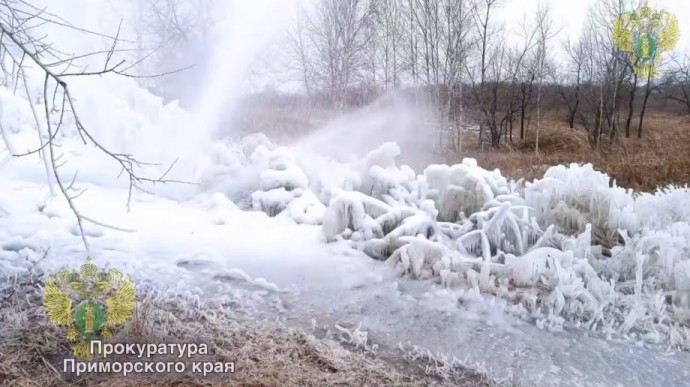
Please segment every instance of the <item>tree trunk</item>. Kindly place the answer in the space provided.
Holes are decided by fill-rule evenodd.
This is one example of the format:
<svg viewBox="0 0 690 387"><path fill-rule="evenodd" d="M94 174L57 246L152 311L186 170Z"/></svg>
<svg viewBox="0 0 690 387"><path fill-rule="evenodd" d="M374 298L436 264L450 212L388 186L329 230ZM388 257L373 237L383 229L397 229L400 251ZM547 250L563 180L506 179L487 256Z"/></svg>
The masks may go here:
<svg viewBox="0 0 690 387"><path fill-rule="evenodd" d="M647 79L647 83L645 91L645 94L641 111L640 116L638 128L638 133L637 137L642 139L642 130L643 122L647 104L651 89L651 71Z"/></svg>
<svg viewBox="0 0 690 387"><path fill-rule="evenodd" d="M603 80L600 89L600 103L598 111L598 119L596 131L595 136L595 145L599 145L601 137L603 127L604 117L604 100L603 93L604 95L603 86Z"/></svg>
<svg viewBox="0 0 690 387"><path fill-rule="evenodd" d="M610 126L609 141L612 142L615 137L617 128L616 114L618 110L619 88L623 81L624 71L621 71L621 75L618 80L614 79L614 87L612 103L610 121L609 128ZM614 60L613 72L614 78L617 72L618 64L618 59Z"/></svg>
<svg viewBox="0 0 690 387"><path fill-rule="evenodd" d="M537 124L536 131L535 148L535 152L538 157L539 155L539 137L541 125L541 98L542 80L540 74L539 84L537 90ZM544 70L540 70L540 72L542 71Z"/></svg>
<svg viewBox="0 0 690 387"><path fill-rule="evenodd" d="M500 127L496 127L495 130L492 130L491 137L491 146L496 149L500 148L501 134Z"/></svg>
<svg viewBox="0 0 690 387"><path fill-rule="evenodd" d="M569 123L569 127L570 129L574 129L574 124L576 116L576 109L574 109L570 112Z"/></svg>
<svg viewBox="0 0 690 387"><path fill-rule="evenodd" d="M487 6L485 19L484 19L483 23L481 55L480 84L480 92L483 95L486 77L486 56L488 33L488 27L491 8L490 6ZM482 150L483 146L484 126L480 123L479 146L480 150ZM500 135L498 140L500 143ZM493 146L493 140L492 143Z"/></svg>
<svg viewBox="0 0 690 387"><path fill-rule="evenodd" d="M578 64L576 84L575 91L575 103L570 116L570 129L574 129L574 124L580 102L580 98L581 76L581 64Z"/></svg>
<svg viewBox="0 0 690 387"><path fill-rule="evenodd" d="M635 99L638 80L637 74L634 74L632 89L631 88L629 103L629 109L627 118L626 123L625 134L626 138L630 138L630 129L632 118L634 111L634 101Z"/></svg>

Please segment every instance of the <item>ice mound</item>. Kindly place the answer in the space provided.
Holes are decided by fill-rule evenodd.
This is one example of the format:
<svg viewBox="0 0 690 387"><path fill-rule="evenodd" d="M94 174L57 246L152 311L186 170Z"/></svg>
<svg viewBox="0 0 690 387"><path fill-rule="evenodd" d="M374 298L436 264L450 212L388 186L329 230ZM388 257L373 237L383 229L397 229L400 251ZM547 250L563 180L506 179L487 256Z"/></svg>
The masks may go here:
<svg viewBox="0 0 690 387"><path fill-rule="evenodd" d="M285 148L257 147L245 168L254 171L256 178L251 198L253 208L272 216L285 216L298 223L320 224L326 242L340 241L392 266L400 275L431 280L445 286L468 288L509 301L509 311L536 322L537 326L557 330L566 327L583 327L608 334L620 334L634 339L690 349L690 189L671 186L653 193L637 194L612 184L608 176L596 171L588 164L551 167L543 178L532 182L515 182L501 175L500 170L489 171L479 167L474 159L465 159L458 165L430 165L419 175L409 167L395 163L401 151L395 143L387 143L372 151L358 162L336 168L314 168Z"/></svg>

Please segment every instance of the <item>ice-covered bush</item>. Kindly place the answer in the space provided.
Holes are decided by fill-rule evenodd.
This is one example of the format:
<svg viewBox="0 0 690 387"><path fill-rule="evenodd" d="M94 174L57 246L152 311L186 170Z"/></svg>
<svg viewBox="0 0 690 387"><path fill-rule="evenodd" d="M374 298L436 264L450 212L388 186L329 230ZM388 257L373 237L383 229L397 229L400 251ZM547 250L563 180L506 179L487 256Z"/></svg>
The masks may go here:
<svg viewBox="0 0 690 387"><path fill-rule="evenodd" d="M395 164L400 149L388 143L367 155L357 167L362 184L347 190L333 190L323 217L323 233L328 241L344 240L376 259L384 260L402 275L436 281L445 286L463 286L512 301L508 310L536 321L537 325L551 329L573 326L637 337L647 341L685 347L690 346L688 311L690 295L690 195L687 189L670 187L652 194L637 194L611 184L608 176L594 170L590 164L551 167L542 179L523 185L508 180L497 171L486 171L469 158L457 165L431 165L419 176L408 167Z"/></svg>
<svg viewBox="0 0 690 387"><path fill-rule="evenodd" d="M388 142L352 164L298 157L287 149L256 144L250 154L219 145L211 154L213 177L233 179L244 173L252 208L274 216L286 216L298 223L321 225L325 241L345 243L394 268L400 275L434 281L444 286L463 287L508 301L507 311L534 321L541 328L579 327L687 348L690 344L689 321L690 311L690 193L687 188L669 187L653 193L636 194L612 184L608 176L594 170L590 164L551 167L542 179L527 183L512 182L497 171L481 169L473 158L456 165L431 165L420 174L395 162L401 151L397 145ZM218 220L228 207L217 204ZM222 190L239 204L230 193Z"/></svg>
<svg viewBox="0 0 690 387"><path fill-rule="evenodd" d="M259 173L259 190L252 193L252 207L256 210L260 210L271 216L275 216L285 211L287 215L296 222L302 224L321 224L324 214L325 206L309 188L309 179L297 162L293 154L287 148L281 147L269 152L264 148L260 148L256 151L263 153L268 167Z"/></svg>
<svg viewBox="0 0 690 387"><path fill-rule="evenodd" d="M429 195L436 203L439 213L439 220L453 222L465 218L478 211L488 202L500 195L506 195L510 193L507 180L498 171L490 172L478 167L475 159L464 159L462 163L453 166L441 165L431 165L424 170L424 176L428 185Z"/></svg>

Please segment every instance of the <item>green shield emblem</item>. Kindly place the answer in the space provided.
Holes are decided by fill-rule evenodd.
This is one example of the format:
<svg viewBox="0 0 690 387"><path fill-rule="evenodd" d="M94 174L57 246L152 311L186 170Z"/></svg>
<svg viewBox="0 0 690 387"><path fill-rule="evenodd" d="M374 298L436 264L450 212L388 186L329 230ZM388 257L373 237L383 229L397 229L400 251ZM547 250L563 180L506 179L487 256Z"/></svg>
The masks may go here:
<svg viewBox="0 0 690 387"><path fill-rule="evenodd" d="M658 44L657 38L647 33L641 33L635 41L635 52L638 57L642 62L647 61L654 58L656 55Z"/></svg>
<svg viewBox="0 0 690 387"><path fill-rule="evenodd" d="M104 321L104 311L101 306L93 302L85 302L76 309L75 316L75 324L84 339L91 339L97 337L99 332L103 325Z"/></svg>

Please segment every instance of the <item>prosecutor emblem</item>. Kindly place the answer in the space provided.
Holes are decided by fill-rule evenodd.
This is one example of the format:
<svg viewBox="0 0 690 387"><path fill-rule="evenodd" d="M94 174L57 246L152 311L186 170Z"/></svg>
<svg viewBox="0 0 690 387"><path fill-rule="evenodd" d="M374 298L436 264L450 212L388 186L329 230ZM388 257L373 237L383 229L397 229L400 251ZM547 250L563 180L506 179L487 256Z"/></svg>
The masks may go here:
<svg viewBox="0 0 690 387"><path fill-rule="evenodd" d="M619 50L630 54L635 74L649 79L658 73L658 67L662 61L662 53L672 50L678 42L680 33L678 21L675 16L666 11L652 9L645 3L636 11L624 13L615 20L613 27L613 36L615 45Z"/></svg>
<svg viewBox="0 0 690 387"><path fill-rule="evenodd" d="M136 305L135 287L130 277L114 269L99 272L97 268L88 258L86 263L81 266L79 271L62 270L53 277L49 277L45 287L44 304L46 314L54 325L67 327L67 335L72 345L74 356L85 358L90 357L89 344L92 340L112 338L112 329L127 322L132 318Z"/></svg>

